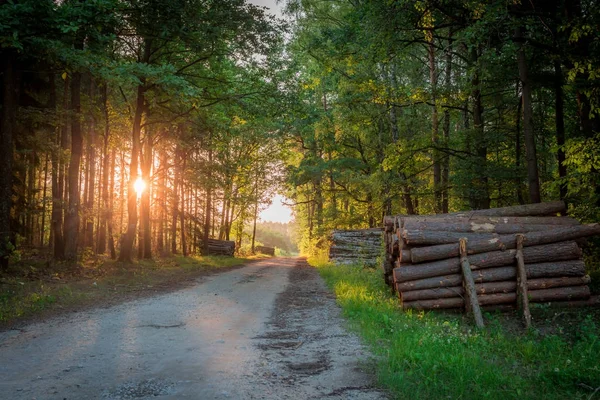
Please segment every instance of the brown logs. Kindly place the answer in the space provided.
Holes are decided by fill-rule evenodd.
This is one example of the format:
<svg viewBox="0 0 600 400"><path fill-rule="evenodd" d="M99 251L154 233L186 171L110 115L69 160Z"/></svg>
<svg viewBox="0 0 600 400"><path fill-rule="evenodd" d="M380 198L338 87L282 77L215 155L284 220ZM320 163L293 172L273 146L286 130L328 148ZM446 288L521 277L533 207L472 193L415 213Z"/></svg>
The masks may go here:
<svg viewBox="0 0 600 400"><path fill-rule="evenodd" d="M212 239L208 239L208 250L207 255L222 255L233 256L235 251L235 241L229 241Z"/></svg>
<svg viewBox="0 0 600 400"><path fill-rule="evenodd" d="M566 241L600 234L600 224L589 224L577 226L566 226L546 231L530 232L525 235L524 246L531 246ZM443 244L435 246L416 248L411 251L411 258L413 263L417 263L459 256L459 246L457 242L452 244ZM468 254L475 254L497 250L514 249L516 245L515 235L502 235L494 238L473 241L469 243Z"/></svg>
<svg viewBox="0 0 600 400"><path fill-rule="evenodd" d="M588 286L575 286L571 287L537 290L532 290L529 295L530 302L535 303L539 303L557 301L562 301L585 300L590 298L590 290ZM403 309L434 309L457 308L465 307L464 300L460 297L453 297L451 298L443 298L423 300L408 301L402 303ZM510 293L500 293L484 295L478 295L479 304L483 306L489 305L512 304L516 303L517 295L514 291Z"/></svg>
<svg viewBox="0 0 600 400"><path fill-rule="evenodd" d="M530 217L555 215L566 210L566 204L562 201L549 202L507 207L471 211L437 215L410 217L405 218L438 220L450 220L460 218L468 218L472 219L482 217L521 217L528 218ZM384 225L387 227L393 227L397 220L406 216L384 216Z"/></svg>
<svg viewBox="0 0 600 400"><path fill-rule="evenodd" d="M386 255L386 280L397 291L405 309L442 309L465 308L469 311L480 305L484 309L515 309L518 297L527 321L527 302L546 302L579 305L592 304L588 286L590 279L586 274L580 246L586 237L600 234L600 224L581 225L576 219L556 215L566 210L563 201L426 216L389 216L384 218L384 231ZM464 238L466 243L461 254L459 242ZM517 247L517 236L520 243ZM394 267L390 274L390 266Z"/></svg>
<svg viewBox="0 0 600 400"><path fill-rule="evenodd" d="M447 287L417 290L407 291L403 291L401 294L402 301L410 301L430 299L456 297L462 297L464 293L463 287L457 286L455 287ZM590 283L590 277L586 275L582 277L568 277L529 279L527 283L528 290L537 290L561 287L578 286L583 286ZM505 281L503 282L495 282L479 283L474 286L478 295L486 294L505 293L516 292L517 284L515 281Z"/></svg>
<svg viewBox="0 0 600 400"><path fill-rule="evenodd" d="M449 259L414 265L409 265L394 269L394 277L397 283L412 280L458 273L460 269L460 262L458 258L449 258ZM575 242L567 242L548 245L527 247L523 251L526 263L530 264L544 262L552 260L556 262L561 261L578 259L581 255L581 251ZM469 256L469 261L473 270L481 269L513 264L517 250L509 250L507 251L496 251ZM577 261L576 267L583 266L583 262ZM573 264L566 264L570 268Z"/></svg>
<svg viewBox="0 0 600 400"><path fill-rule="evenodd" d="M526 265L527 277L529 280L556 277L564 279L568 277L578 277L580 278L585 276L585 267L583 261L573 261L569 262L555 262L532 264ZM400 292L423 289L458 286L462 284L462 280L459 273L400 282L396 279L398 267L394 271L394 279L398 291ZM473 271L473 277L476 283L487 282L498 282L512 280L516 281L516 267L512 266L492 268Z"/></svg>

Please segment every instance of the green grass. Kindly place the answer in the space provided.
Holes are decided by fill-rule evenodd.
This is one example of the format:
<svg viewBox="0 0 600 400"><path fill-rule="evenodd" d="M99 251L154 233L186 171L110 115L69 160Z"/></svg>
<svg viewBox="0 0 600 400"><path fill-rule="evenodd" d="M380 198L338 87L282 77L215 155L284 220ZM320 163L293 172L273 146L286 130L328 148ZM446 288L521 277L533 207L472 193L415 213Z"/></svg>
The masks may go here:
<svg viewBox="0 0 600 400"><path fill-rule="evenodd" d="M125 264L108 260L95 260L82 266L76 275L65 274L63 265L58 265L55 271L41 271L38 267L34 278L28 275L18 276L3 276L0 280L0 324L6 324L47 311L66 309L74 309L78 307L96 304L106 304L120 297L134 296L138 293L149 292L191 281L197 276L218 269L244 264L250 259L221 256L176 256L141 261L131 264ZM27 271L23 266L20 271Z"/></svg>
<svg viewBox="0 0 600 400"><path fill-rule="evenodd" d="M479 332L461 314L410 312L401 311L398 300L383 283L380 271L353 266L335 266L310 259L335 293L345 316L376 354L378 382L399 398L430 399L589 399L600 399L600 391L594 392L600 385L600 327L597 312L579 311L567 315L544 309L535 310L534 329L524 333L514 322L515 317L498 314L485 314L487 328ZM559 318L566 320L562 327Z"/></svg>

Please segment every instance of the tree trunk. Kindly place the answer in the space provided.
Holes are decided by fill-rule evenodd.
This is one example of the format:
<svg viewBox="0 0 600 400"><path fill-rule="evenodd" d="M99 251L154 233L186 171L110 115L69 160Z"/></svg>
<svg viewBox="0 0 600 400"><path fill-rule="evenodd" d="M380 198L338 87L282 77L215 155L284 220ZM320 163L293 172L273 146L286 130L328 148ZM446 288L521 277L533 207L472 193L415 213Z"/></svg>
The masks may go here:
<svg viewBox="0 0 600 400"><path fill-rule="evenodd" d="M557 153L558 170L560 183L559 190L559 195L561 200L565 199L567 195L567 184L565 181L567 174L567 168L565 164L566 157L564 148L565 140L564 104L563 93L563 76L560 62L557 59L554 63L555 77L555 116L556 138L558 148Z"/></svg>
<svg viewBox="0 0 600 400"><path fill-rule="evenodd" d="M575 242L564 242L555 244L527 247L523 251L526 263L530 264L551 261L565 269L573 268L580 269L584 265L583 262L577 259L581 256L581 251ZM449 258L449 259L427 263L403 267L394 269L394 277L396 282L402 282L457 273L460 267L458 258ZM513 264L516 256L516 250L505 250L478 254L468 256L472 269L485 269ZM412 248L411 253L416 250ZM559 261L565 261L560 264Z"/></svg>
<svg viewBox="0 0 600 400"><path fill-rule="evenodd" d="M517 84L517 93L519 100L517 108L517 115L515 123L516 130L515 135L515 161L516 175L514 180L515 182L515 187L518 203L522 205L526 203L523 197L522 182L520 174L521 170L521 129L522 99L522 95L519 94L520 88L519 82Z"/></svg>
<svg viewBox="0 0 600 400"><path fill-rule="evenodd" d="M519 73L522 89L523 113L523 129L525 142L526 152L529 194L531 203L541 203L541 198L538 169L533 118L532 95L531 83L528 77L528 71L526 58L523 44L517 52L517 57ZM515 38L519 39L523 39L523 32L521 27L515 28Z"/></svg>
<svg viewBox="0 0 600 400"><path fill-rule="evenodd" d="M585 225L565 226L546 231L539 231L526 233L524 246L532 246L572 240L591 236L600 235L600 224L587 224ZM411 251L412 262L416 264L427 261L441 260L459 255L459 245L455 243L453 244L445 244L420 248L416 248ZM495 238L478 240L471 242L469 246L469 254L475 254L499 250L514 249L516 246L515 235L501 235Z"/></svg>
<svg viewBox="0 0 600 400"><path fill-rule="evenodd" d="M152 259L152 253L150 207L150 198L152 187L151 173L153 157L153 153L152 142L153 140L150 129L147 129L144 145L144 151L141 168L142 172L142 178L146 184L146 187L141 196L141 218L142 236L140 239L140 245L143 249L142 258L147 259Z"/></svg>
<svg viewBox="0 0 600 400"><path fill-rule="evenodd" d="M212 143L209 143L208 156L208 162L209 164L207 172L206 195L206 200L205 219L204 224L203 247L204 253L208 255L209 247L209 237L211 217L212 201L212 179L213 157ZM209 142L211 142L211 135L209 132Z"/></svg>
<svg viewBox="0 0 600 400"><path fill-rule="evenodd" d="M539 290L532 290L530 293L530 301L536 303L558 301L568 301L586 299L590 298L590 289L586 286L569 287ZM460 297L446 298L425 300L421 300L402 302L403 309L417 309L422 310L437 309L460 308L464 306L464 300ZM517 296L516 292L510 293L501 293L477 296L481 305L516 304Z"/></svg>
<svg viewBox="0 0 600 400"><path fill-rule="evenodd" d="M583 262L579 260L559 262L546 262L526 264L527 279L533 281L531 289L538 288L542 288L544 284L551 285L551 287L564 283L564 286L569 286L574 283L565 279L574 278L578 278L579 282L583 282L588 278L585 278L585 266ZM399 292L447 287L451 287L461 285L462 277L459 273L461 267L455 267L452 273L425 278L403 281L398 280L400 268L394 268L394 281ZM499 267L475 270L472 273L476 283L491 282L516 281L517 271L515 266L502 266ZM556 278L561 280L550 282L550 278ZM526 249L524 255L527 260ZM475 267L471 264L471 268ZM545 284L542 280L546 280Z"/></svg>
<svg viewBox="0 0 600 400"><path fill-rule="evenodd" d="M89 172L88 176L88 180L86 183L88 189L87 192L87 197L85 201L85 228L84 247L93 247L94 217L93 219L94 211L95 184L96 174L96 164L95 160L96 146L96 125L92 116L92 118L89 129L88 142L87 164ZM92 102L94 102L93 97L94 91L92 91ZM90 85L94 86L93 81Z"/></svg>
<svg viewBox="0 0 600 400"><path fill-rule="evenodd" d="M439 147L439 119L436 100L437 84L437 74L435 60L435 49L433 45L433 38L430 38L428 48L429 73L432 107L432 142L433 148L432 152L433 170L434 211L436 214L442 212L441 178L441 165Z"/></svg>
<svg viewBox="0 0 600 400"><path fill-rule="evenodd" d="M408 291L404 291L400 293L401 299L404 302L420 300L459 297L463 297L464 291L460 285L455 287L445 287ZM528 279L527 284L528 290L536 290L567 287L574 286L581 286L589 284L591 280L588 275L581 277L566 277L548 278ZM486 294L505 293L517 292L517 283L514 281L504 281L502 282L495 282L479 283L474 286L478 295Z"/></svg>
<svg viewBox="0 0 600 400"><path fill-rule="evenodd" d="M65 217L64 229L65 243L65 259L72 262L77 260L78 235L80 220L80 188L79 184L80 166L82 154L83 142L80 119L81 105L80 97L81 85L81 72L73 72L71 82L71 109L73 116L71 119L71 156L69 164L68 177L68 194L69 192L68 206ZM83 38L75 47L78 51L83 49Z"/></svg>
<svg viewBox="0 0 600 400"><path fill-rule="evenodd" d="M178 189L181 172L180 171L180 165L181 153L180 146L178 143L175 150L174 165L174 179L172 191L172 210L171 233L171 254L177 254L177 223L179 210L178 209Z"/></svg>
<svg viewBox="0 0 600 400"><path fill-rule="evenodd" d="M130 173L127 191L127 200L128 220L127 229L122 241L121 251L119 256L119 260L125 262L131 262L132 258L133 246L135 238L138 218L137 213L137 196L134 186L138 176L139 157L140 149L140 136L142 119L145 111L145 91L146 93L145 79L141 77L141 82L137 89L137 97L136 106L132 130L132 146L130 166ZM143 44L144 48L142 62L148 62L151 54L151 40L147 38Z"/></svg>
<svg viewBox="0 0 600 400"><path fill-rule="evenodd" d="M110 250L111 259L116 259L116 251L114 242L113 225L113 212L115 181L115 173L116 153L116 149L113 148L111 154L110 179L109 201L107 211L107 220L108 242L109 252Z"/></svg>
<svg viewBox="0 0 600 400"><path fill-rule="evenodd" d="M157 200L159 209L158 214L157 250L160 255L164 255L165 249L165 230L166 210L167 204L166 199L167 195L166 186L166 178L168 166L168 162L166 150L161 148L160 153L159 169L158 198Z"/></svg>
<svg viewBox="0 0 600 400"><path fill-rule="evenodd" d="M104 121L105 124L104 131L103 151L104 157L102 161L102 181L100 189L102 205L100 216L100 225L98 231L98 242L97 251L100 255L106 253L107 236L106 238L109 212L109 170L111 158L109 152L110 124L108 108L108 93L107 84L105 83L103 87L102 98Z"/></svg>
<svg viewBox="0 0 600 400"><path fill-rule="evenodd" d="M476 66L471 82L472 86L473 110L473 118L474 130L476 135L474 139L477 157L477 169L474 173L480 175L475 179L473 187L474 192L471 196L471 208L476 209L490 209L490 200L488 184L487 159L487 142L483 125L483 107L481 97L479 72ZM478 52L475 48L472 52L472 62L476 65L478 61Z"/></svg>
<svg viewBox="0 0 600 400"><path fill-rule="evenodd" d="M2 172L0 175L0 270L4 270L8 267L9 257L12 252L13 235L10 227L12 200L12 175L14 125L17 108L17 90L15 68L15 53L11 50L3 50L3 74L2 81L3 87L2 102L2 119L0 127L0 168Z"/></svg>
<svg viewBox="0 0 600 400"><path fill-rule="evenodd" d="M185 225L185 209L186 205L184 177L184 173L186 169L186 159L187 158L183 157L181 170L180 173L180 182L181 196L180 194L181 202L181 208L179 213L180 221L180 225L181 233L180 231L182 253L184 257L188 257L187 246L187 241Z"/></svg>

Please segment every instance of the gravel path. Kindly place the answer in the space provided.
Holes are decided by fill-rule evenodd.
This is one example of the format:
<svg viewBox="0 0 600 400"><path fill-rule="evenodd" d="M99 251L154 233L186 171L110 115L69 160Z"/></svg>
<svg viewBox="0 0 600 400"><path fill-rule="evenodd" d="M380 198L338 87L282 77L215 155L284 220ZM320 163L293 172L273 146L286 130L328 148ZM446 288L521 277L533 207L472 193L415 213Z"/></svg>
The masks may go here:
<svg viewBox="0 0 600 400"><path fill-rule="evenodd" d="M82 312L0 334L0 399L226 399L385 399L384 395L372 387L371 377L363 372L369 356L356 337L345 330L334 298L327 290L317 272L301 259L277 258L254 263L246 267L214 275L189 288L109 308Z"/></svg>

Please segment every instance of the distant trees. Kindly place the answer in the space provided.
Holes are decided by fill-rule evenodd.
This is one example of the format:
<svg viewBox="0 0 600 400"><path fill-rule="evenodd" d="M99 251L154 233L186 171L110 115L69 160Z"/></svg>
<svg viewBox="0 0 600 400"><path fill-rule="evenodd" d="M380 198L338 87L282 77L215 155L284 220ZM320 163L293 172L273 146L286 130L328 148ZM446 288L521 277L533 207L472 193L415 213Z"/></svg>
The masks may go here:
<svg viewBox="0 0 600 400"><path fill-rule="evenodd" d="M199 252L208 237L219 236L223 224L245 223L272 182L257 190L254 181L239 178L265 166L265 158L280 159L281 141L274 133L279 126L263 115L272 112L270 104L277 104L277 82L273 79L272 58L279 58L282 27L261 9L239 0L213 1L184 0L178 1L99 0L92 2L69 0L63 2L25 0L0 4L0 54L2 62L0 153L3 172L0 179L0 268L6 268L11 254L22 246L48 246L56 260L76 261L83 248L130 262L138 249L138 257L151 258L154 252ZM253 150L237 157L224 156L235 151L236 142L257 143ZM147 185L143 193L137 193L134 184L141 177Z"/></svg>

